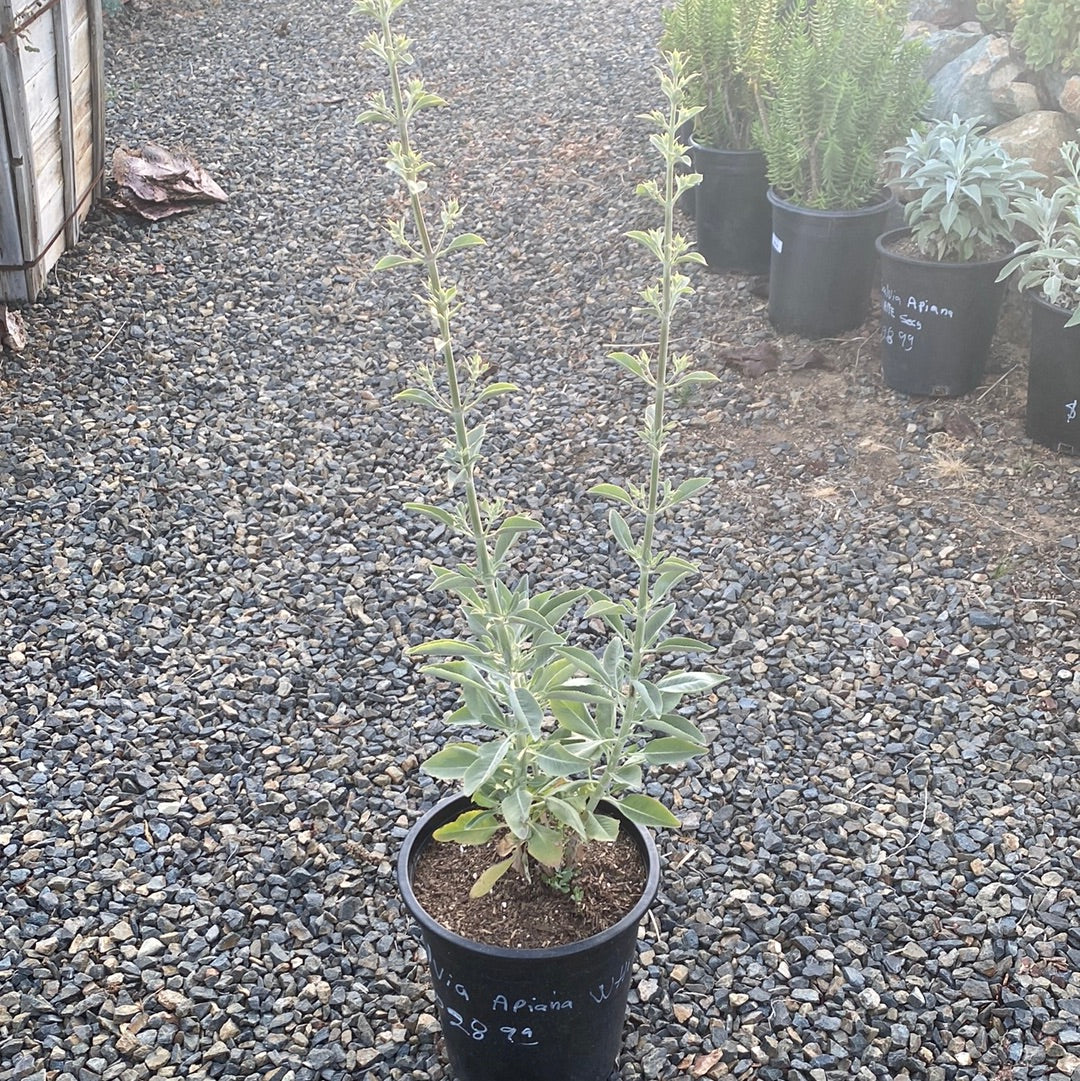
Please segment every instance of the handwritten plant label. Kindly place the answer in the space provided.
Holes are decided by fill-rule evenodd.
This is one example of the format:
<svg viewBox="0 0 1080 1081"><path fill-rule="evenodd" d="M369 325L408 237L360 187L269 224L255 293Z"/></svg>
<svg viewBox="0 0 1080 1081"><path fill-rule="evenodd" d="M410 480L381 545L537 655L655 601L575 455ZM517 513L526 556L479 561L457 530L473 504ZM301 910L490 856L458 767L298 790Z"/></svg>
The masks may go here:
<svg viewBox="0 0 1080 1081"><path fill-rule="evenodd" d="M907 353L914 349L918 333L936 321L953 319L955 314L953 309L913 295L902 296L890 285L883 282L881 288L881 305L883 318L882 337L886 344L898 346Z"/></svg>
<svg viewBox="0 0 1080 1081"><path fill-rule="evenodd" d="M584 988L579 998L553 990L542 995L533 994L526 997L491 985L484 988L470 987L432 957L430 965L435 991L435 997L445 1028L457 1030L473 1041L504 1043L520 1047L535 1047L540 1045L548 1015L563 1015L569 1012L580 1013L602 1007L628 984L632 970L632 961L626 961L608 976ZM558 1039L558 1028L546 1033L550 1039Z"/></svg>

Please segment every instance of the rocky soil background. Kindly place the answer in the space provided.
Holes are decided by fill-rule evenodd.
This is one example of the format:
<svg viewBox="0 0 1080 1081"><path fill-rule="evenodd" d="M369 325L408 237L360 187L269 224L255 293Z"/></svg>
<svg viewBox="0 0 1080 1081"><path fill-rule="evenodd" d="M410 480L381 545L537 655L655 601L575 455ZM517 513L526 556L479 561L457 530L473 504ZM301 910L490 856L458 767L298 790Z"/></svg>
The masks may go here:
<svg viewBox="0 0 1080 1081"><path fill-rule="evenodd" d="M264 1081L440 1081L448 1076L421 949L395 891L391 864L405 829L442 791L416 768L444 736L445 691L421 681L403 648L454 624L440 596L427 592L428 562L454 559L453 541L400 509L404 498L439 498L438 433L392 398L427 337L404 278L370 275L392 186L380 163L382 138L353 121L380 76L356 48L364 27L342 3L183 0L122 12L107 25L110 144L187 146L231 196L228 204L156 225L100 211L27 318L30 347L0 369L0 1075L13 1081L228 1077ZM1057 1080L1080 1077L1080 934L1076 920L1080 794L1080 464L1024 436L1024 310L1009 310L983 387L958 403L903 399L882 386L874 325L819 346L826 366L746 374L724 358L771 342L789 360L807 343L774 337L751 281L702 273L678 334L721 382L680 406L670 468L714 478L670 538L704 567L684 606L686 631L716 643L710 662L729 679L700 715L713 747L698 768L655 784L679 808L686 828L661 836L663 890L643 929L620 1078ZM524 561L551 583L622 579L589 485L636 476L635 400L604 355L650 334L632 304L651 270L622 234L652 222L633 185L653 172L640 113L654 105L658 7L649 0L457 0L406 7L425 78L453 104L422 124L436 187L460 196L489 246L461 265L466 339L522 391L493 416L490 436L497 488L548 526Z"/></svg>

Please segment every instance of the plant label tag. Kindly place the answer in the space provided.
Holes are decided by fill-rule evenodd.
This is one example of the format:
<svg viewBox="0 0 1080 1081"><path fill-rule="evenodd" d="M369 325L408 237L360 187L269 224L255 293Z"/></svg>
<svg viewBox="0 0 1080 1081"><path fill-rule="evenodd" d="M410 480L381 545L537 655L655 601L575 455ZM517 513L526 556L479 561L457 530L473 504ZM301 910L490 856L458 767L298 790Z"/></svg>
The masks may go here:
<svg viewBox="0 0 1080 1081"><path fill-rule="evenodd" d="M771 242L772 247L778 254L783 252L783 242L774 232L772 235Z"/></svg>

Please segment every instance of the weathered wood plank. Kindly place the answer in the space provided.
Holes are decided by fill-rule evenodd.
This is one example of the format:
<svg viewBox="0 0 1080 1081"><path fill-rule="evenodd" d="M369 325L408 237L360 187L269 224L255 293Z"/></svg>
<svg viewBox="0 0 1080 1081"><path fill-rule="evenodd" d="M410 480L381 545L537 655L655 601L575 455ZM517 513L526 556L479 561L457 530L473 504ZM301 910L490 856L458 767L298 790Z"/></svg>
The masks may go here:
<svg viewBox="0 0 1080 1081"><path fill-rule="evenodd" d="M52 10L52 20L56 50L56 76L58 88L58 122L61 148L63 225L66 243L73 247L78 238L78 223L76 219L77 195L75 188L75 152L73 144L72 87L70 28L66 3L61 2Z"/></svg>
<svg viewBox="0 0 1080 1081"><path fill-rule="evenodd" d="M101 0L0 0L0 34L10 37L0 50L0 268L0 301L34 299L63 249L77 242L80 225L91 207L91 195L101 191L104 168L104 104ZM21 33L11 36L11 29L18 26Z"/></svg>

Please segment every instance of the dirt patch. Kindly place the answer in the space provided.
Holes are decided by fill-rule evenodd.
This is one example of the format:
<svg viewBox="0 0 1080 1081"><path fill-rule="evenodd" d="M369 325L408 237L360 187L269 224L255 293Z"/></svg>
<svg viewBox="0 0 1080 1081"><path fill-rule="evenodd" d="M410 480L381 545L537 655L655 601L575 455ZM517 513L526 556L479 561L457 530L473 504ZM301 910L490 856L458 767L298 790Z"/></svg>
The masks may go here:
<svg viewBox="0 0 1080 1081"><path fill-rule="evenodd" d="M710 274L700 279L689 323L679 347L693 350L697 363L718 373L717 389L702 391L699 409L682 418L675 438L682 456L715 470L742 473L730 482L731 497L746 505L768 501L798 510L815 503L824 514L865 523L899 507L916 505L947 524L952 544L983 560L989 577L1007 577L1013 594L1073 603L1080 595L1077 537L1080 532L1080 459L1039 445L1025 434L1029 316L1022 300L1008 293L982 384L970 394L956 399L907 397L886 387L882 378L878 331L878 295L874 294L870 319L847 336L811 343L825 358L824 367L797 368L810 343L797 337L777 335L768 322L764 282ZM774 346L783 360L776 370L750 376L723 363L726 352L764 344Z"/></svg>

